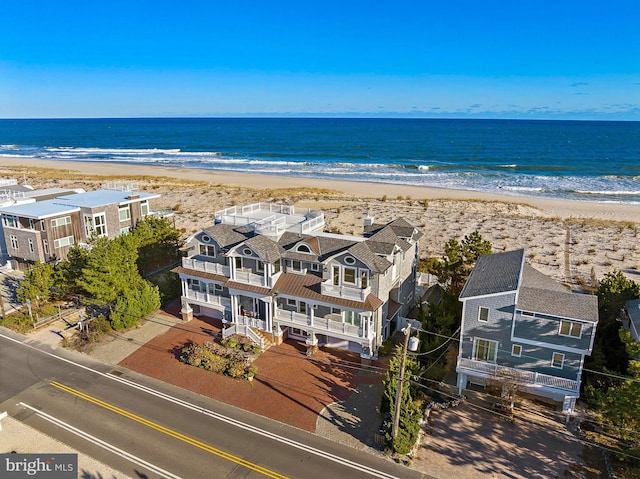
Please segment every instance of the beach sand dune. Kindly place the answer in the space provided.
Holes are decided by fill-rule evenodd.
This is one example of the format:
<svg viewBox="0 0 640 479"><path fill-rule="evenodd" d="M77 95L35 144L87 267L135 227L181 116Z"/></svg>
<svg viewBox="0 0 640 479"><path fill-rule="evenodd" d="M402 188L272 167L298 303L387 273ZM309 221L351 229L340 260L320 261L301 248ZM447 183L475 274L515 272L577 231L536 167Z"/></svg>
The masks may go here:
<svg viewBox="0 0 640 479"><path fill-rule="evenodd" d="M421 241L421 256L441 256L445 242L452 237L460 239L476 230L492 243L494 252L526 247L528 261L545 274L574 285L590 284L593 277L600 278L609 271L620 270L632 278L640 277L640 252L638 238L640 223L640 207L626 204L585 202L482 193L478 192L374 183L340 181L220 172L168 167L51 161L4 157L0 162L0 176L19 179L37 188L62 187L82 187L88 190L99 188L108 181L135 181L142 190L162 194L161 198L151 203L154 210L173 210L175 224L185 237L213 223L215 211L231 205L242 205L260 201L275 201L324 210L327 230L349 234L362 234L364 216L371 215L380 224L401 216L421 229L425 236Z"/></svg>

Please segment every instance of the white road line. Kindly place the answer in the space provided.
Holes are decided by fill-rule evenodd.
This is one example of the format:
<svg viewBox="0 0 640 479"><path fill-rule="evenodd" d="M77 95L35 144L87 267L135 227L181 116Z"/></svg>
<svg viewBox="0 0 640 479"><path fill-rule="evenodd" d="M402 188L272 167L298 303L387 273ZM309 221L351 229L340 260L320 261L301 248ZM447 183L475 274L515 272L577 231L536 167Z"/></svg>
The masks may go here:
<svg viewBox="0 0 640 479"><path fill-rule="evenodd" d="M41 350L31 345L7 336L0 334L1 337L45 354L109 379L120 382L128 386L163 399L186 408L193 410L227 423L292 447L332 461L382 479L399 479L398 477L372 468L296 441L234 419L228 417L207 409L200 407L178 398L109 373L103 373L86 366L46 351Z"/></svg>
<svg viewBox="0 0 640 479"><path fill-rule="evenodd" d="M119 448L68 424L59 419L20 401L19 405L34 412L40 417L68 431L121 457L147 469L167 479L181 479L181 478L159 467L145 461Z"/></svg>

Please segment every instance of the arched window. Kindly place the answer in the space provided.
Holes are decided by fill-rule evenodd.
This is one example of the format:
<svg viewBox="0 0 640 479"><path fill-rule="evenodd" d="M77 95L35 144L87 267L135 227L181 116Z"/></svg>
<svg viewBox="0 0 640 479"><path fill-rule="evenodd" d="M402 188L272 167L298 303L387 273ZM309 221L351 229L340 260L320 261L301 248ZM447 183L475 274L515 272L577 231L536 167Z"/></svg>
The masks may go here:
<svg viewBox="0 0 640 479"><path fill-rule="evenodd" d="M297 247L297 251L299 252L306 253L311 253L311 251L309 247L306 245L302 244Z"/></svg>

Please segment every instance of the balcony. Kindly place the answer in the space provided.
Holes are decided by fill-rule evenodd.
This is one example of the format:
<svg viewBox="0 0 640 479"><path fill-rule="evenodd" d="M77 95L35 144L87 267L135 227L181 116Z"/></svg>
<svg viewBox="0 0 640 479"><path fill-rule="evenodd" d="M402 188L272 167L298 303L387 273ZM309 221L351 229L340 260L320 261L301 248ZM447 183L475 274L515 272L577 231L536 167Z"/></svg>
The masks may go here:
<svg viewBox="0 0 640 479"><path fill-rule="evenodd" d="M367 297L371 292L371 286L363 289L354 286L338 285L331 284L331 281L326 281L321 284L321 294L334 297L364 302Z"/></svg>
<svg viewBox="0 0 640 479"><path fill-rule="evenodd" d="M579 393L579 382L577 381L550 375L508 367L501 366L494 363L491 363L458 357L456 371L467 372L477 375L479 372L482 377L488 377L503 378L509 381L513 381L527 386L540 387L547 387Z"/></svg>
<svg viewBox="0 0 640 479"><path fill-rule="evenodd" d="M230 276L230 267L222 264L212 262L204 261L197 260L193 258L182 258L182 267L189 269L215 274L228 277Z"/></svg>
<svg viewBox="0 0 640 479"><path fill-rule="evenodd" d="M205 304L205 305L215 307L223 310L226 308L230 308L230 299L228 298L216 295L206 292L201 292L187 289L186 294L186 298L190 300Z"/></svg>
<svg viewBox="0 0 640 479"><path fill-rule="evenodd" d="M318 333L336 333L356 339L372 339L365 337L363 327L345 323L338 319L332 319L329 317L312 317L306 314L280 309L275 309L275 319L281 325L300 328L311 327Z"/></svg>
<svg viewBox="0 0 640 479"><path fill-rule="evenodd" d="M266 287L270 287L268 279L263 275L256 274L246 270L236 270L233 280L238 282L255 286Z"/></svg>

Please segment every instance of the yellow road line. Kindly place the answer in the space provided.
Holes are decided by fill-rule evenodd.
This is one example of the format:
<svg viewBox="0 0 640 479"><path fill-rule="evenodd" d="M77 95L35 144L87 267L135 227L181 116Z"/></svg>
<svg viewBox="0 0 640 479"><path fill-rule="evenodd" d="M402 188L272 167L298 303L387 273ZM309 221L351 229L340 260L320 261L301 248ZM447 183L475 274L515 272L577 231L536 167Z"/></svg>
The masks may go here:
<svg viewBox="0 0 640 479"><path fill-rule="evenodd" d="M258 465L245 460L239 457L187 436L122 409L89 395L55 381L50 383L54 387L115 413L170 436L239 465L240 465L274 479L288 479L287 477Z"/></svg>

